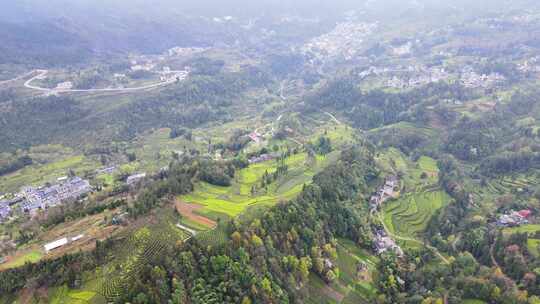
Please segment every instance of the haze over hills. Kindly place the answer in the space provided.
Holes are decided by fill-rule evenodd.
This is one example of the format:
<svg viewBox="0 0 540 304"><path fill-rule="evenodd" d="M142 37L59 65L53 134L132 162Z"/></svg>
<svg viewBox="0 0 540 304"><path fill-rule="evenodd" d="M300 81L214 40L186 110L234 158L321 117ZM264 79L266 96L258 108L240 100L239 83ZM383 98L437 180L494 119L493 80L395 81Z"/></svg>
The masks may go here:
<svg viewBox="0 0 540 304"><path fill-rule="evenodd" d="M345 12L355 11L360 19L366 21L382 21L392 23L397 19L414 20L418 18L445 19L451 16L466 17L468 13L472 16L478 13L487 14L508 11L506 10L532 8L538 4L533 1L489 1L489 5L480 1L457 1L441 3L437 1L364 1L339 1L332 3L322 0L316 3L312 1L240 1L229 1L225 4L208 1L184 2L164 0L150 3L146 1L67 1L63 0L43 1L24 0L5 3L0 18L2 24L3 49L1 61L23 59L34 63L40 57L37 49L46 47L42 55L49 63L60 64L54 58L55 53L73 63L80 60L123 52L136 51L146 53L158 53L177 45L194 45L205 46L220 43L232 44L238 37L231 33L239 31L239 26L255 21L255 26L276 30L276 21L285 16L302 16L332 23L341 18ZM224 26L213 18L234 17ZM15 54L15 49L22 50L22 54ZM23 31L29 33L24 37L19 33Z"/></svg>
<svg viewBox="0 0 540 304"><path fill-rule="evenodd" d="M271 303L416 304L538 304L540 297L540 2L529 0L408 0L404 1L244 0L157 1L133 0L21 0L0 4L0 304L16 303L145 304Z"/></svg>

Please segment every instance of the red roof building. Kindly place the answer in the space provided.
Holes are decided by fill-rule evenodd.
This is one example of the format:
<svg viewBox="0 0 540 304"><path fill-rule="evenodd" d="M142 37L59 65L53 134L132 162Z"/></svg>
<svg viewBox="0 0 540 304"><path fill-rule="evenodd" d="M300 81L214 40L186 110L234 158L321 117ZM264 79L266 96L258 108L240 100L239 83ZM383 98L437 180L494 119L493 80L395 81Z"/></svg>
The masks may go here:
<svg viewBox="0 0 540 304"><path fill-rule="evenodd" d="M532 212L529 210L523 210L516 212L523 218L528 218L531 214Z"/></svg>

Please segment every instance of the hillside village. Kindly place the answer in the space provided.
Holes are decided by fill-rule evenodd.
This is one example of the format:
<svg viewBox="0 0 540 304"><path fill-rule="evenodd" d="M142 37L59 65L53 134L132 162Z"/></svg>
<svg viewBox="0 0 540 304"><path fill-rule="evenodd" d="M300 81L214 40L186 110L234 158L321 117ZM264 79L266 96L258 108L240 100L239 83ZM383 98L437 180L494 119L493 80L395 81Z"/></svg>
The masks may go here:
<svg viewBox="0 0 540 304"><path fill-rule="evenodd" d="M395 176L388 176L385 180L384 185L380 187L376 193L370 199L370 208L372 214L376 213L382 207L383 203L390 199L397 197L399 189L399 179ZM388 251L393 251L399 256L403 256L403 250L389 234L383 228L375 228L374 231L374 243L373 241L374 250L378 255Z"/></svg>
<svg viewBox="0 0 540 304"><path fill-rule="evenodd" d="M12 213L12 207L17 205L19 210L23 213L28 213L33 214L38 210L45 210L51 207L57 206L69 200L76 200L92 191L92 188L87 180L75 176L73 177L63 177L58 179L57 184L34 187L31 186L23 187L19 193L15 194L13 199L0 201L0 220L6 220Z"/></svg>

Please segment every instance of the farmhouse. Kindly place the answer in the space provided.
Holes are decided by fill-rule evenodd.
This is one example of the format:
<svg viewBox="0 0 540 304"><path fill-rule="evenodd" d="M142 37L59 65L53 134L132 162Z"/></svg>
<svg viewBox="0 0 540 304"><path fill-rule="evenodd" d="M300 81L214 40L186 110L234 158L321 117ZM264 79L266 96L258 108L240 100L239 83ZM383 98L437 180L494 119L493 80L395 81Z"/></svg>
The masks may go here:
<svg viewBox="0 0 540 304"><path fill-rule="evenodd" d="M248 135L251 140L256 143L262 142L261 141L262 139L260 134L257 132L255 131L253 132Z"/></svg>
<svg viewBox="0 0 540 304"><path fill-rule="evenodd" d="M510 212L512 213L506 214L502 214L497 221L497 225L501 227L513 227L523 225L529 223L528 218L531 214L531 210L522 210L517 212L515 211Z"/></svg>
<svg viewBox="0 0 540 304"><path fill-rule="evenodd" d="M49 252L53 250L64 246L69 243L67 238L63 238L50 243L49 243L45 245L44 246L46 252Z"/></svg>
<svg viewBox="0 0 540 304"><path fill-rule="evenodd" d="M57 84L56 89L59 90L67 90L72 89L73 85L74 84L70 81L65 81L67 82L64 82Z"/></svg>
<svg viewBox="0 0 540 304"><path fill-rule="evenodd" d="M403 252L401 248L396 244L394 240L385 234L381 232L377 233L374 241L375 251L379 254L381 254L388 251L394 251L398 256L402 256Z"/></svg>
<svg viewBox="0 0 540 304"><path fill-rule="evenodd" d="M257 157L253 157L248 160L248 161L250 164L254 164L258 163L263 162L274 159L274 156L273 156L269 154L263 154Z"/></svg>
<svg viewBox="0 0 540 304"><path fill-rule="evenodd" d="M141 174L137 174L129 176L126 181L128 185L133 185L139 182L146 177L146 173L139 173Z"/></svg>
<svg viewBox="0 0 540 304"><path fill-rule="evenodd" d="M110 167L109 167L101 169L96 170L96 173L99 174L110 174L114 173L115 169L116 171L116 166L112 166Z"/></svg>
<svg viewBox="0 0 540 304"><path fill-rule="evenodd" d="M371 208L375 210L379 208L381 204L389 198L395 196L396 194L395 192L399 186L399 182L397 176L390 176L386 178L385 183L377 192L377 193L370 198L370 204Z"/></svg>

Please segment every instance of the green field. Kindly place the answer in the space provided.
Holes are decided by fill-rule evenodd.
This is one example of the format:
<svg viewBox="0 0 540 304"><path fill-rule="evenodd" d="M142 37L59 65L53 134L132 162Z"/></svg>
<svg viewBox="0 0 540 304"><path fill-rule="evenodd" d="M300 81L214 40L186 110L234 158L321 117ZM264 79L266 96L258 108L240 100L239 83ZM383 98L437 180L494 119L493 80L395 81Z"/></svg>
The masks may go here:
<svg viewBox="0 0 540 304"><path fill-rule="evenodd" d="M39 251L31 251L7 263L0 265L0 269L5 268L5 269L18 267L23 265L26 263L35 263L39 261L42 257L43 253Z"/></svg>
<svg viewBox="0 0 540 304"><path fill-rule="evenodd" d="M530 234L540 231L540 224L526 224L528 225L523 225L518 227L506 228L503 231L503 232L508 233L528 233Z"/></svg>
<svg viewBox="0 0 540 304"><path fill-rule="evenodd" d="M540 252L538 248L539 248L540 244L540 240L538 239L528 239L527 246L528 251L533 255L537 257L540 256Z"/></svg>
<svg viewBox="0 0 540 304"><path fill-rule="evenodd" d="M266 188L260 189L261 180L265 172L272 173L276 170L277 164L274 160L251 165L247 168L240 170L236 175L231 186L227 187L216 186L202 182L197 184L193 193L178 197L181 201L203 205L205 207L197 212L205 216L211 215L212 212L223 213L231 217L239 216L247 207L266 205L273 205L282 200L288 200L294 198L302 189L304 184L309 184L313 176L327 165L328 163L337 159L339 152L336 151L326 156L317 156L315 162L310 162L306 153L300 153L289 157L285 161L289 168L287 174L281 177ZM252 195L251 191L253 186L257 187L256 193Z"/></svg>
<svg viewBox="0 0 540 304"><path fill-rule="evenodd" d="M79 304L85 304L96 303L92 300L96 295L96 293L91 291L84 291L72 290L65 286L60 287L49 290L49 303L54 304L66 304L70 303Z"/></svg>
<svg viewBox="0 0 540 304"><path fill-rule="evenodd" d="M406 192L412 192L422 188L437 184L438 180L438 168L435 160L426 156L422 156L415 162L410 159L400 151L394 148L389 148L383 152L379 153L376 160L379 167L388 174L398 174L402 175L402 184ZM428 176L422 178L423 172Z"/></svg>
<svg viewBox="0 0 540 304"><path fill-rule="evenodd" d="M446 205L450 201L450 197L443 191L426 191L424 192L418 192L406 195L396 200L386 203L383 209L384 221L390 231L395 234L401 236L414 238L420 236L426 228L428 222L436 211Z"/></svg>
<svg viewBox="0 0 540 304"><path fill-rule="evenodd" d="M505 228L503 230L503 234L507 235L515 233L526 233L530 236L527 242L527 248L530 253L538 257L540 254L538 248L540 244L540 239L533 238L533 234L540 231L540 224L528 224L517 227Z"/></svg>

